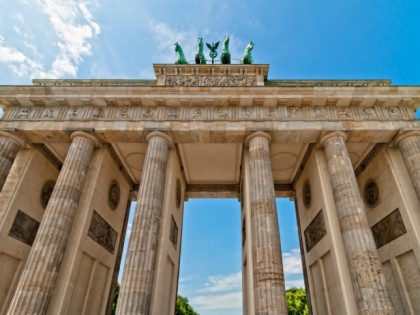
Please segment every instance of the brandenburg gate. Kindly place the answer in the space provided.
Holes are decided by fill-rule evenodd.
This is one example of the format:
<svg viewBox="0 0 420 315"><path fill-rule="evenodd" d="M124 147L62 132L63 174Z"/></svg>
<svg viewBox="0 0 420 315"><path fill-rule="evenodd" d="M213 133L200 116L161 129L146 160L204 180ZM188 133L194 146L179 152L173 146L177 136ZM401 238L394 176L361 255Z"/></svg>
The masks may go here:
<svg viewBox="0 0 420 315"><path fill-rule="evenodd" d="M173 315L178 284L184 201L189 198L236 197L241 201L242 246L243 302L244 315L269 315L287 314L279 230L275 197L287 197L295 199L305 279L312 314L420 314L420 126L414 110L420 105L420 87L393 86L386 80L353 81L267 80L269 65L177 65L155 64L156 80L34 80L32 86L0 86L0 103L4 111L0 126L0 314L110 314L131 201L137 200L116 314Z"/></svg>

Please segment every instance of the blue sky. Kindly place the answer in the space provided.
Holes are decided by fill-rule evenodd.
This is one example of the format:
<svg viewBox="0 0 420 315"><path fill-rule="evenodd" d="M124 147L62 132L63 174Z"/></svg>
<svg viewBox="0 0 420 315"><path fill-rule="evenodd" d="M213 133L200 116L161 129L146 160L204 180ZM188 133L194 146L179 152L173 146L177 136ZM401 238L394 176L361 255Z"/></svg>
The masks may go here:
<svg viewBox="0 0 420 315"><path fill-rule="evenodd" d="M238 0L223 1L161 0L148 1L134 0L0 0L0 85L19 84L31 84L32 78L91 78L154 79L152 63L172 63L176 58L172 45L177 41L181 44L188 60L194 60L197 36L203 36L205 42L215 42L230 34L233 63L240 59L247 43L251 40L256 44L252 54L256 63L270 64L269 79L391 79L395 85L420 85L420 0L345 0L262 0L258 1ZM187 296L202 315L241 314L240 281L240 229L239 206L237 200L191 200L186 203L179 292ZM302 284L293 204L283 199L278 206L280 220L287 286Z"/></svg>

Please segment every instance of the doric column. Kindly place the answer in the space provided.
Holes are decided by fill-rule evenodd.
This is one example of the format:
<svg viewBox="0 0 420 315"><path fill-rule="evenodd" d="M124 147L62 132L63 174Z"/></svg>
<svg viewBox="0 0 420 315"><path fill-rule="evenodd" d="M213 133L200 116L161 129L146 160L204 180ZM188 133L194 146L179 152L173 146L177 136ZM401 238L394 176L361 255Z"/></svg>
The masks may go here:
<svg viewBox="0 0 420 315"><path fill-rule="evenodd" d="M169 148L172 144L171 138L162 132L153 132L147 136L148 145L141 178L141 182L138 195L137 205L133 221L129 244L126 257L123 276L117 310L117 314L124 315L136 314L149 315L150 309L156 259L163 204L166 170Z"/></svg>
<svg viewBox="0 0 420 315"><path fill-rule="evenodd" d="M251 227L254 282L255 310L255 315L272 315L287 314L284 280L284 276L281 253L280 237L275 199L273 177L270 156L270 143L271 139L269 135L263 132L255 132L248 137L246 141L249 147L250 196L251 212Z"/></svg>
<svg viewBox="0 0 420 315"><path fill-rule="evenodd" d="M409 174L413 184L416 192L420 201L420 131L416 130L403 133L397 137L395 142L399 147L401 152Z"/></svg>
<svg viewBox="0 0 420 315"><path fill-rule="evenodd" d="M19 151L24 145L24 140L17 136L4 131L0 131L0 191L1 191L6 180L13 163Z"/></svg>
<svg viewBox="0 0 420 315"><path fill-rule="evenodd" d="M327 160L329 175L332 187L342 237L350 274L359 314L379 315L394 314L381 264L371 230L369 226L365 209L358 187L355 175L345 142L347 134L337 131L326 134L320 141L324 148Z"/></svg>
<svg viewBox="0 0 420 315"><path fill-rule="evenodd" d="M87 174L91 157L94 149L99 143L93 135L78 131L71 134L72 142L44 215L32 248L30 252L12 301L8 311L9 315L20 315L43 314L47 312L48 304L52 294L55 280L59 271L67 241L72 227L73 221L82 191L85 178Z"/></svg>

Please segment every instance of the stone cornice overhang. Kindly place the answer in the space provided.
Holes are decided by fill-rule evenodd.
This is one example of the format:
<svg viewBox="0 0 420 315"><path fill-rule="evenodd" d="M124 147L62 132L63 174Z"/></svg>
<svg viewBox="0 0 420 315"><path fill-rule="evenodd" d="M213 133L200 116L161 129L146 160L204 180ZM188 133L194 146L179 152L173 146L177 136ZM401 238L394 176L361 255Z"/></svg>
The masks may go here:
<svg viewBox="0 0 420 315"><path fill-rule="evenodd" d="M185 87L122 85L73 85L65 86L61 85L11 86L0 86L0 106L6 109L12 106L126 106L134 105L149 106L286 106L399 106L411 107L414 111L420 104L420 86L342 86L338 83L347 81L337 81L338 85L330 86L273 86L269 84L265 86L247 87ZM282 85L289 84L294 81L284 81Z"/></svg>

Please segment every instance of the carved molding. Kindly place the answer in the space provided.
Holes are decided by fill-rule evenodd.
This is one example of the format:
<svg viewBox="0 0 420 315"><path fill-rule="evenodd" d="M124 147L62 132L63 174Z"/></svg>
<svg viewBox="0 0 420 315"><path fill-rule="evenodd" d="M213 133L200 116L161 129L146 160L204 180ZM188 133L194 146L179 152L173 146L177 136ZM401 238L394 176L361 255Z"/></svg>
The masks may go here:
<svg viewBox="0 0 420 315"><path fill-rule="evenodd" d="M139 121L312 121L412 121L417 119L409 107L350 107L309 106L305 107L284 105L272 107L250 106L207 106L203 107L193 106L127 106L119 107L115 106L105 107L94 106L62 107L45 107L41 106L29 107L10 107L5 114L4 120L33 121L126 121L134 120Z"/></svg>

